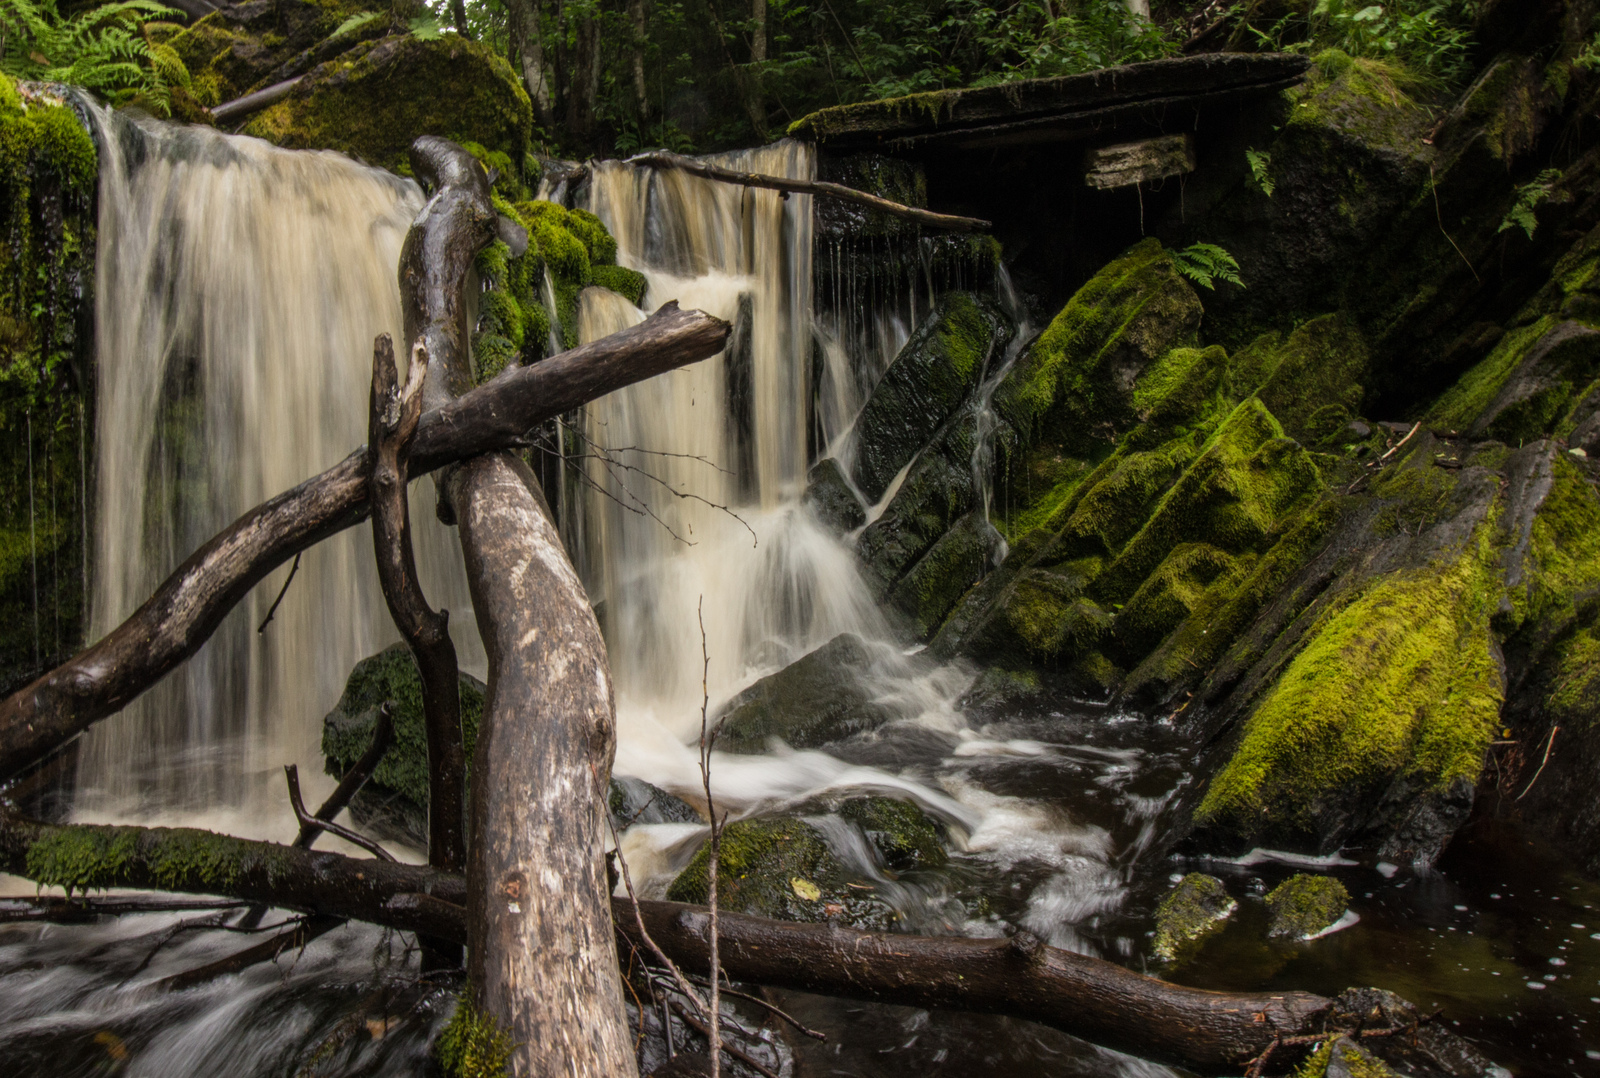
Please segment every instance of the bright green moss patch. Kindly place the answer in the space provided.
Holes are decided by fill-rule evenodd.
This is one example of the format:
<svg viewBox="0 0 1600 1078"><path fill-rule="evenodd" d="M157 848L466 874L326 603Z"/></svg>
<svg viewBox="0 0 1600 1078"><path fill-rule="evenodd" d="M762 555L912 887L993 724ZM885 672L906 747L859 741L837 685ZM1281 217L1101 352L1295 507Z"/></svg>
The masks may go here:
<svg viewBox="0 0 1600 1078"><path fill-rule="evenodd" d="M838 807L838 815L859 825L868 841L883 858L886 866L894 872L943 865L948 859L938 828L916 804L904 799L876 796L852 799Z"/></svg>
<svg viewBox="0 0 1600 1078"><path fill-rule="evenodd" d="M1349 902L1349 893L1340 881L1331 877L1301 873L1289 878L1267 895L1266 901L1270 914L1269 937L1302 940L1314 935L1333 925L1344 914Z"/></svg>
<svg viewBox="0 0 1600 1078"><path fill-rule="evenodd" d="M446 1078L508 1078L510 1061L516 1046L492 1016L479 1010L464 995L459 1001L451 1018L434 1044L433 1053Z"/></svg>
<svg viewBox="0 0 1600 1078"><path fill-rule="evenodd" d="M593 285L606 288L623 296L636 306L642 306L647 286L647 281L643 274L625 267L613 265L591 265L591 280Z"/></svg>
<svg viewBox="0 0 1600 1078"><path fill-rule="evenodd" d="M1558 323L1555 315L1548 315L1528 325L1509 330L1486 357L1467 372L1433 404L1424 420L1430 429L1443 431L1465 431L1487 410L1530 349Z"/></svg>
<svg viewBox="0 0 1600 1078"><path fill-rule="evenodd" d="M68 894L113 886L124 878L129 867L136 861L138 832L136 828L80 827L56 829L28 848L26 860L27 876L42 886L61 886Z"/></svg>
<svg viewBox="0 0 1600 1078"><path fill-rule="evenodd" d="M1422 569L1398 571L1375 579L1348 600L1325 611L1306 636L1306 643L1247 721L1238 748L1213 780L1195 815L1198 821L1225 823L1246 834L1274 825L1310 828L1318 801L1404 773L1421 790L1442 790L1457 779L1476 780L1503 701L1501 678L1492 653L1489 619L1500 597L1489 524L1484 524L1456 557Z"/></svg>
<svg viewBox="0 0 1600 1078"><path fill-rule="evenodd" d="M1557 453L1552 462L1552 486L1541 504L1532 524L1528 569L1511 594L1517 621L1548 620L1571 615L1577 597L1600 587L1600 498L1576 465L1566 455Z"/></svg>
<svg viewBox="0 0 1600 1078"><path fill-rule="evenodd" d="M1156 925L1152 948L1157 957L1172 962L1185 950L1217 929L1237 908L1237 902L1229 896L1222 881L1202 873L1191 873L1184 877L1162 901L1156 910L1155 919Z"/></svg>

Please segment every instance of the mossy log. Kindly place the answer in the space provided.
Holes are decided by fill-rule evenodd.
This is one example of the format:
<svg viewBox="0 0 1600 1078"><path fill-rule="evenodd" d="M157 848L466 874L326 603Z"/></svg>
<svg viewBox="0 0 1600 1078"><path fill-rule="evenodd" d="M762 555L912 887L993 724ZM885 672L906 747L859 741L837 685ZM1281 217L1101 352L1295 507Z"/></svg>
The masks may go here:
<svg viewBox="0 0 1600 1078"><path fill-rule="evenodd" d="M0 781L8 779L128 703L194 654L249 590L296 553L364 519L369 511L367 447L360 447L331 469L252 509L193 553L128 620L78 655L0 702ZM717 318L668 303L640 325L528 367L517 367L423 415L409 461L412 477L490 450L530 446L532 431L541 423L614 390L716 354L723 348L730 326Z"/></svg>

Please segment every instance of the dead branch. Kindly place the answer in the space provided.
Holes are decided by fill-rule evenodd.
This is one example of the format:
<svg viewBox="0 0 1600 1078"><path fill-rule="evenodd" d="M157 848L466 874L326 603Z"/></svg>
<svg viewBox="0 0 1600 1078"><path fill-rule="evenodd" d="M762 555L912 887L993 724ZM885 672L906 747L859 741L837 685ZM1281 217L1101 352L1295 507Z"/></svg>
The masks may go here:
<svg viewBox="0 0 1600 1078"><path fill-rule="evenodd" d="M383 594L392 618L416 659L421 681L429 766L429 863L440 870L462 872L465 860L464 819L465 761L460 718L459 670L455 648L448 631L448 611L434 612L421 591L408 523L408 458L420 418L430 355L421 341L414 346L406 386L400 390L392 340L384 333L375 340L369 415L368 443L373 463L371 486L374 553Z"/></svg>
<svg viewBox="0 0 1600 1078"><path fill-rule="evenodd" d="M325 831L371 853L379 859L393 863L396 859L378 843L352 830L335 823L330 819L322 819L307 812L304 805L298 781L297 766L292 764L284 767L293 812L301 827L301 835L309 831Z"/></svg>
<svg viewBox="0 0 1600 1078"><path fill-rule="evenodd" d="M154 985L158 990L174 991L192 987L241 970L262 962L274 961L287 950L302 949L314 939L344 924L346 919L336 917L314 916L297 920L290 928L268 939L210 963L162 979Z"/></svg>
<svg viewBox="0 0 1600 1078"><path fill-rule="evenodd" d="M629 158L627 164L662 169L675 169L706 179L729 184L826 197L854 204L931 227L960 232L988 232L993 227L991 222L979 219L941 214L908 206L842 185L823 181L793 180L765 174L742 172L708 164L699 160L668 152L651 152Z"/></svg>
<svg viewBox="0 0 1600 1078"><path fill-rule="evenodd" d="M0 780L10 778L102 719L115 713L202 647L224 617L265 575L309 546L359 522L367 515L370 465L364 446L324 473L252 509L190 556L133 615L94 645L0 702ZM639 325L528 367L516 367L422 417L410 457L410 473L416 476L489 450L530 446L535 426L618 388L714 355L724 346L730 327L721 320L668 303Z"/></svg>
<svg viewBox="0 0 1600 1078"><path fill-rule="evenodd" d="M317 821L333 821L370 777L393 742L392 703L387 701L379 706L371 744L354 765L348 769L336 788L314 815ZM309 848L322 828L302 825L293 845L301 848Z"/></svg>

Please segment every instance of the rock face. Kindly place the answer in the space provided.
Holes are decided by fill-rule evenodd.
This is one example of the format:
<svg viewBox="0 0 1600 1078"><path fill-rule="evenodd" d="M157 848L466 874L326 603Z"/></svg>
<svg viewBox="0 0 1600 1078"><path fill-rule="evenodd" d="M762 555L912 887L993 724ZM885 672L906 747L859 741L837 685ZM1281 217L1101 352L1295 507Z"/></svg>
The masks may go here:
<svg viewBox="0 0 1600 1078"><path fill-rule="evenodd" d="M1303 941L1330 927L1342 917L1348 905L1349 895L1343 884L1331 877L1297 874L1284 882L1267 895L1266 901L1270 914L1269 937Z"/></svg>
<svg viewBox="0 0 1600 1078"><path fill-rule="evenodd" d="M1174 961L1188 948L1217 929L1237 908L1237 902L1229 896L1223 881L1201 873L1191 873L1183 878L1162 901L1155 914L1156 926L1152 949L1157 956L1168 961Z"/></svg>
<svg viewBox="0 0 1600 1078"><path fill-rule="evenodd" d="M876 728L894 716L886 706L876 702L863 681L872 670L873 658L867 645L854 634L843 634L780 671L763 678L730 700L717 722L716 748L735 753L756 753L765 751L771 738L777 738L794 748L814 748Z"/></svg>

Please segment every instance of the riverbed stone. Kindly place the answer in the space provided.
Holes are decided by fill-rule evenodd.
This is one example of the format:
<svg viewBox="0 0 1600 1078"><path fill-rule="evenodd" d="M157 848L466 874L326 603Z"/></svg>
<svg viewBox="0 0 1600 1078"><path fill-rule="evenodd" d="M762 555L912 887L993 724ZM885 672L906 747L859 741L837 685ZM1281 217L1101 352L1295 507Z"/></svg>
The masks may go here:
<svg viewBox="0 0 1600 1078"><path fill-rule="evenodd" d="M1167 961L1174 961L1190 946L1218 929L1237 910L1237 902L1230 896L1221 880L1202 873L1190 873L1184 877L1160 903L1155 914L1156 925L1152 948L1157 956Z"/></svg>
<svg viewBox="0 0 1600 1078"><path fill-rule="evenodd" d="M877 728L894 716L888 707L876 701L863 680L870 672L874 661L869 647L860 637L847 633L839 636L776 673L764 677L731 699L717 721L716 748L735 753L759 753L765 751L771 738L778 738L793 748L813 748Z"/></svg>
<svg viewBox="0 0 1600 1078"><path fill-rule="evenodd" d="M912 800L883 796L869 796L850 799L838 805L835 811L841 817L858 825L869 842L882 858L885 866L895 872L941 866L949 860L943 842L943 828Z"/></svg>
<svg viewBox="0 0 1600 1078"><path fill-rule="evenodd" d="M613 823L619 833L636 824L686 823L697 824L706 822L702 814L686 801L644 780L627 776L614 776L610 782L607 804Z"/></svg>
<svg viewBox="0 0 1600 1078"><path fill-rule="evenodd" d="M867 512L850 486L837 459L830 457L818 461L809 471L807 487L801 499L802 503L822 525L838 536L863 525Z"/></svg>
<svg viewBox="0 0 1600 1078"><path fill-rule="evenodd" d="M783 920L807 922L835 922L860 928L881 930L891 927L896 918L892 909L873 895L869 885L849 887L855 881L829 848L821 832L801 819L790 817L765 817L735 821L723 829L718 864L718 902L723 909ZM710 843L705 844L668 887L666 898L672 901L704 904L709 896Z"/></svg>
<svg viewBox="0 0 1600 1078"><path fill-rule="evenodd" d="M1300 873L1285 881L1267 895L1266 902L1270 915L1268 934L1271 938L1304 940L1333 925L1347 910L1350 895L1343 883L1332 877Z"/></svg>

